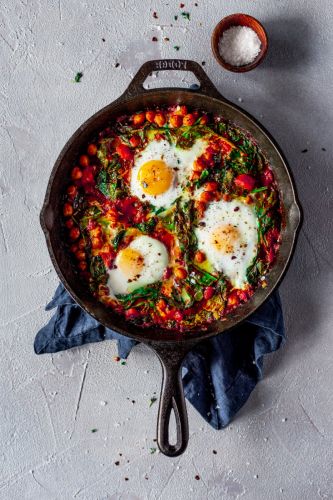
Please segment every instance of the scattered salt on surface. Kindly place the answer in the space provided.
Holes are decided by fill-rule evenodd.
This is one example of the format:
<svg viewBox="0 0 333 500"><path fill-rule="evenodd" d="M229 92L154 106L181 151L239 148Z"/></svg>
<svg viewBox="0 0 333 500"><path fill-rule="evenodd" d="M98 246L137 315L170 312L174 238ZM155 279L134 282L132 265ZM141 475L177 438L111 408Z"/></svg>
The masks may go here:
<svg viewBox="0 0 333 500"><path fill-rule="evenodd" d="M241 66L249 64L254 61L260 51L261 45L260 39L254 30L246 26L232 26L224 32L219 41L219 52L224 61L234 66Z"/></svg>

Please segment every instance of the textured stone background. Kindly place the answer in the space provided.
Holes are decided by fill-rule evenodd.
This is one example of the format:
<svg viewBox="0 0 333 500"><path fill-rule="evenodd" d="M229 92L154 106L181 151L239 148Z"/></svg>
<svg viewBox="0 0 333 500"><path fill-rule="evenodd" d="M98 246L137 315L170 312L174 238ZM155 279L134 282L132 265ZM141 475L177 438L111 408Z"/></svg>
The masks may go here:
<svg viewBox="0 0 333 500"><path fill-rule="evenodd" d="M302 499L333 498L332 283L332 120L333 84L332 2L328 0L224 1L184 0L185 10L191 12L191 20L172 20L180 11L178 1L2 0L0 8L1 80L0 251L1 280L0 379L0 499L192 499ZM174 56L206 62L205 70L222 93L260 119L280 143L292 167L304 212L304 221L295 257L281 289L289 340L285 348L266 361L266 375L234 422L225 431L215 432L189 407L191 439L186 454L174 460L148 452L154 445L157 404L149 408L149 398L159 390L161 373L157 360L143 347L136 348L125 367L111 361L116 347L108 342L50 356L35 357L32 347L35 333L49 317L43 308L58 284L39 225L38 217L50 171L63 144L85 119L121 94L142 62L149 59ZM270 37L270 53L262 66L249 74L238 75L226 73L215 62L210 51L210 34L218 19L233 12L248 12L263 21ZM179 75L177 86L193 82L190 75ZM77 71L85 73L80 84L70 82ZM168 76L163 74L149 84L165 84Z"/></svg>

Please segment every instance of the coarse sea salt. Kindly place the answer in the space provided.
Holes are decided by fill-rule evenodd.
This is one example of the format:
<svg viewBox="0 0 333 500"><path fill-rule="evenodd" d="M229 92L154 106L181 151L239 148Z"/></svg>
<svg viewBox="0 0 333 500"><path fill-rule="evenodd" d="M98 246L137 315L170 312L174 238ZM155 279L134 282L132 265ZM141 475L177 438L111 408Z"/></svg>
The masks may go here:
<svg viewBox="0 0 333 500"><path fill-rule="evenodd" d="M224 61L233 66L243 66L249 64L254 61L260 51L261 46L261 42L255 31L246 26L232 26L224 32L219 41L219 52Z"/></svg>

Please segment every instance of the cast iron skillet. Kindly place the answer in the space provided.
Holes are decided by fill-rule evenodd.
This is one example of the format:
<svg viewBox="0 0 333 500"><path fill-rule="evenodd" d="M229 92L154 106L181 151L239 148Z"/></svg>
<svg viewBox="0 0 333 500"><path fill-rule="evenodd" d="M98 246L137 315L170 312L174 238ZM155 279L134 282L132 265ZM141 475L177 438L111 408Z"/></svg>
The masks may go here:
<svg viewBox="0 0 333 500"><path fill-rule="evenodd" d="M186 448L189 436L187 414L181 376L181 364L187 353L201 341L235 326L256 310L269 296L280 281L285 272L292 255L296 240L297 230L301 220L301 214L291 176L286 162L276 143L257 121L240 108L226 100L217 90L198 63L193 61L168 59L146 62L140 69L122 96L98 112L81 125L62 150L52 170L40 218L52 262L63 284L79 305L105 326L133 339L143 342L155 351L159 358L163 369L163 378L158 416L157 437L158 446L165 455L172 457L183 453ZM162 332L155 328L140 329L136 326L113 314L111 310L94 299L89 293L85 284L79 280L73 269L69 255L65 248L61 224L62 204L62 194L71 169L77 156L91 138L110 123L115 117L154 106L172 105L178 103L196 107L206 111L219 114L230 120L250 133L265 153L272 167L278 183L283 210L282 242L276 262L268 276L268 287L258 290L248 302L242 305L225 321L217 320L205 333L199 330L183 336L176 332ZM195 91L181 88L169 88L145 90L143 84L150 72L162 70L184 70L193 72L200 83L200 89ZM169 434L170 414L173 409L175 415L177 436L175 445L170 443Z"/></svg>

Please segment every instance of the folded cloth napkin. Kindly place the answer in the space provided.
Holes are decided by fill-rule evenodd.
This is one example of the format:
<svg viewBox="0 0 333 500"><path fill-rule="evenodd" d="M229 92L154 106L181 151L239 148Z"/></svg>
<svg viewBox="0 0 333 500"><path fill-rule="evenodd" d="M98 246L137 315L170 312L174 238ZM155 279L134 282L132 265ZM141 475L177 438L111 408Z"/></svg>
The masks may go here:
<svg viewBox="0 0 333 500"><path fill-rule="evenodd" d="M187 355L183 364L183 380L185 396L209 424L216 429L220 429L228 425L235 414L245 403L257 383L263 376L263 356L278 349L285 342L285 332L281 305L279 295L276 291L260 308L238 327L202 342ZM89 343L107 340L117 340L119 357L126 359L136 342L103 326L88 314L75 302L62 285L59 285L51 302L46 306L46 310L57 308L55 313L48 323L36 335L34 346L36 354L52 353Z"/></svg>

